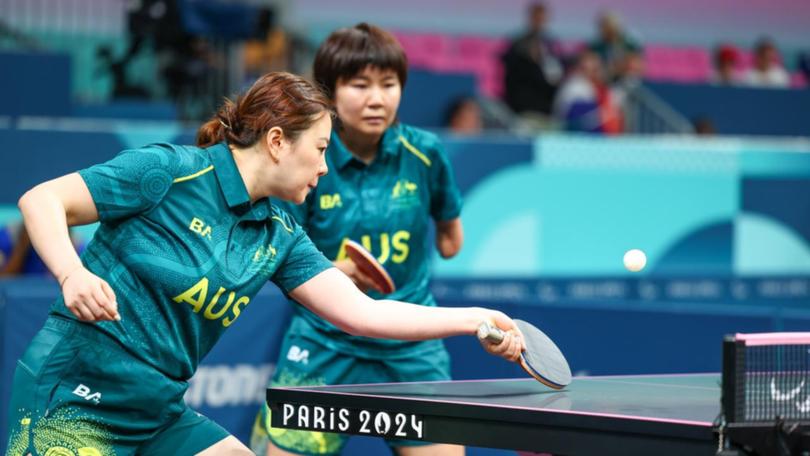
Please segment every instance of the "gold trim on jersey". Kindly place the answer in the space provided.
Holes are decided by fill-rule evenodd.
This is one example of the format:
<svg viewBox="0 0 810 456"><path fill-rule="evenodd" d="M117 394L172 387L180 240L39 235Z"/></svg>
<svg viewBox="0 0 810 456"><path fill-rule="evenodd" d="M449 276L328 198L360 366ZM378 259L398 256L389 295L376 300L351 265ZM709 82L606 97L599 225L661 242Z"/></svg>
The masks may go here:
<svg viewBox="0 0 810 456"><path fill-rule="evenodd" d="M284 229L289 232L292 233L293 233L293 229L287 226L283 219L281 217L277 216L274 216L270 218L281 223Z"/></svg>
<svg viewBox="0 0 810 456"><path fill-rule="evenodd" d="M399 136L399 140L407 150L413 154L421 160L425 165L429 167L432 165L431 160L414 146L406 140L404 136Z"/></svg>
<svg viewBox="0 0 810 456"><path fill-rule="evenodd" d="M190 175L182 177L177 178L173 180L173 183L178 183L183 182L194 179L209 172L214 169L214 165L210 165L210 166L202 170Z"/></svg>

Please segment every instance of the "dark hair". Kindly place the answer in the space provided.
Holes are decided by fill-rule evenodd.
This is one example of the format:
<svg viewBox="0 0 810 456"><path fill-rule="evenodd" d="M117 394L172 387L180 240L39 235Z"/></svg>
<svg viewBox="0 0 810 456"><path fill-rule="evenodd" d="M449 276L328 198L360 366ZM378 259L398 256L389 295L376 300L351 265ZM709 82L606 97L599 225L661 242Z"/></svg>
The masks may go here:
<svg viewBox="0 0 810 456"><path fill-rule="evenodd" d="M531 14L535 12L536 11L541 10L546 13L548 9L546 4L542 1L533 1L529 3L527 7L527 11Z"/></svg>
<svg viewBox="0 0 810 456"><path fill-rule="evenodd" d="M452 122L456 116L461 110L466 105L470 103L478 105L478 102L474 96L470 95L462 95L452 100L447 106L444 112L443 119L443 126L450 127Z"/></svg>
<svg viewBox="0 0 810 456"><path fill-rule="evenodd" d="M274 127L280 127L287 138L291 141L295 141L301 133L311 127L321 113L333 114L330 101L320 89L304 78L285 72L273 72L262 76L243 94L234 101L226 99L216 114L199 128L197 135L197 146L208 147L224 140L233 145L241 147L249 147L257 143L267 131Z"/></svg>
<svg viewBox="0 0 810 456"><path fill-rule="evenodd" d="M737 62L739 58L738 50L733 46L729 44L720 44L715 50L713 55L714 59L715 66L719 67L720 66L725 63L731 63L733 64Z"/></svg>
<svg viewBox="0 0 810 456"><path fill-rule="evenodd" d="M774 42L770 37L766 36L762 36L758 38L754 45L754 53L756 54L760 53L769 48L774 48L772 49L777 50L776 46Z"/></svg>
<svg viewBox="0 0 810 456"><path fill-rule="evenodd" d="M321 45L317 51L313 66L315 79L332 99L338 80L352 78L368 66L384 69L390 69L396 72L400 83L404 87L406 82L408 66L407 58L403 49L395 37L390 33L376 26L365 23L360 23L352 27L339 29L332 33Z"/></svg>

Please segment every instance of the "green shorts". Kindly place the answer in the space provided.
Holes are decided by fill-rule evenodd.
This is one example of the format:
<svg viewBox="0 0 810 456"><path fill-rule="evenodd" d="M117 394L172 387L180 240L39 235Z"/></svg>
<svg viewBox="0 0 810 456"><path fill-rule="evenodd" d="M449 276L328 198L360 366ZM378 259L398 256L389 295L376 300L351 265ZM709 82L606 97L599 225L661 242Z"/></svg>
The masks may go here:
<svg viewBox="0 0 810 456"><path fill-rule="evenodd" d="M169 379L159 371L135 358L114 341L88 324L51 316L30 344L16 367L10 404L7 456L17 456L30 453L34 456L94 456L152 454L192 455L227 437L229 433L215 423L186 406L183 398L188 383Z"/></svg>
<svg viewBox="0 0 810 456"><path fill-rule="evenodd" d="M285 336L275 373L271 381L272 386L291 386L335 384L376 383L450 380L450 357L443 344L430 341L415 346L411 356L399 356L387 359L371 359L352 354L342 353L328 347L323 341L327 336L313 328L301 318L295 318ZM304 455L331 455L340 454L349 437L348 435L270 428L270 411L266 403L256 418L251 437L251 449L259 456L264 456L268 441L280 448L292 453ZM430 443L388 439L387 444L392 447L403 446L426 445Z"/></svg>

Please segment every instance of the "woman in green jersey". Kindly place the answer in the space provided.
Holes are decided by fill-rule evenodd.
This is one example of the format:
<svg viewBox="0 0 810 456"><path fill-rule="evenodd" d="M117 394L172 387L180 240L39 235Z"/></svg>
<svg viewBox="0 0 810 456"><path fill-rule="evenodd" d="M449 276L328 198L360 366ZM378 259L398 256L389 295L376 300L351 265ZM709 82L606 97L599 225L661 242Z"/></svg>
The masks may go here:
<svg viewBox="0 0 810 456"><path fill-rule="evenodd" d="M388 270L397 288L388 298L419 304L426 309L435 309L436 303L429 289L431 244L444 259L456 255L462 246L461 196L442 145L436 135L397 121L397 112L407 76L407 59L401 46L391 34L375 26L363 23L333 32L320 46L314 61L314 76L334 102L337 118L325 159L330 170L302 205L284 204L316 245L341 270L372 297L383 297L346 256L345 244L349 239L363 244ZM450 380L450 359L440 340L413 341L372 339L347 333L304 306L297 306L284 340L272 384L291 385L434 381ZM340 454L347 436L270 428L270 412L265 405L259 413L250 444L255 453L327 455ZM394 440L386 442L400 455L456 456L464 453L463 447ZM294 354L308 352L307 362L301 362ZM431 223L435 226L435 237L429 237Z"/></svg>
<svg viewBox="0 0 810 456"><path fill-rule="evenodd" d="M499 312L479 308L437 309L395 301L376 302L358 290L349 278L325 259L294 220L268 201L272 197L300 204L328 170L323 155L329 144L332 125L330 101L309 82L284 72L265 75L233 103L228 102L198 132L198 147L157 143L121 153L110 161L40 184L29 191L18 201L32 244L57 279L62 291L43 327L30 344L16 368L10 407L8 455L83 456L153 454L190 455L252 454L246 447L214 422L190 409L182 399L197 365L224 331L247 310L253 297L269 279L291 297L349 333L367 336L419 340L474 333L479 322L489 319L505 329L514 329L512 320ZM97 221L101 224L80 259L68 237L68 227ZM516 336L503 343L483 346L491 353L515 360L522 345Z"/></svg>

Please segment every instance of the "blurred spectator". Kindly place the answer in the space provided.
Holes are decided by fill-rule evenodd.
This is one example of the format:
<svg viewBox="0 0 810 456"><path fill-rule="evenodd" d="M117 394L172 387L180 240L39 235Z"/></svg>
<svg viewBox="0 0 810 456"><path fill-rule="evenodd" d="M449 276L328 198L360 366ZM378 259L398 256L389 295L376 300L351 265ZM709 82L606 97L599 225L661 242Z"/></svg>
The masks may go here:
<svg viewBox="0 0 810 456"><path fill-rule="evenodd" d="M637 40L632 38L623 28L620 17L616 13L608 11L601 13L597 20L598 37L589 44L589 48L601 58L605 66L607 80L611 82L620 82L625 83L638 81L643 74L642 46Z"/></svg>
<svg viewBox="0 0 810 456"><path fill-rule="evenodd" d="M778 51L774 43L769 38L762 38L755 44L753 67L744 75L743 82L748 85L755 87L780 88L787 88L790 84L790 77L786 70L782 67Z"/></svg>
<svg viewBox="0 0 810 456"><path fill-rule="evenodd" d="M243 49L246 81L253 81L262 75L274 71L289 71L289 47L288 38L284 30L275 24L275 16L273 10L265 8L260 11L255 36L244 43Z"/></svg>
<svg viewBox="0 0 810 456"><path fill-rule="evenodd" d="M739 63L739 53L735 47L731 45L725 44L717 47L714 53L714 72L712 76L712 83L719 85L733 85L740 83L740 76L737 71L737 66Z"/></svg>
<svg viewBox="0 0 810 456"><path fill-rule="evenodd" d="M531 112L549 115L555 93L563 73L563 69L555 49L555 42L546 30L548 15L547 7L542 3L532 3L528 9L528 27L526 31L512 40L507 50L502 56L504 71L505 101L512 110L518 113Z"/></svg>
<svg viewBox="0 0 810 456"><path fill-rule="evenodd" d="M166 53L162 73L166 80L169 93L171 97L179 101L187 100L205 95L205 83L215 68L220 65L218 58L211 50L208 42L203 38L184 34L181 39Z"/></svg>
<svg viewBox="0 0 810 456"><path fill-rule="evenodd" d="M28 235L24 228L21 228L18 234L14 240L9 239L8 248L5 253L6 257L4 262L0 263L0 276L12 276L26 274L26 264L34 262L42 263L42 262L32 248ZM5 233L10 234L8 230Z"/></svg>
<svg viewBox="0 0 810 456"><path fill-rule="evenodd" d="M98 48L96 55L101 67L100 71L108 72L113 79L112 98L149 98L149 92L143 87L130 84L127 80L127 66L137 51L137 48L131 47L125 56L119 59L114 58L112 49L108 46L103 46Z"/></svg>
<svg viewBox="0 0 810 456"><path fill-rule="evenodd" d="M0 276L3 276L5 271L8 267L13 249L14 243L14 236L9 227L0 225Z"/></svg>
<svg viewBox="0 0 810 456"><path fill-rule="evenodd" d="M214 52L206 39L189 33L183 21L181 7L189 8L202 2L193 3L174 0L141 0L129 2L128 23L131 44L127 55L132 55L144 46L150 46L156 54L160 75L165 82L168 95L177 102L181 117L187 119L199 117L204 113L208 113L219 101L220 93L210 93L209 83L213 78L215 71L223 66L219 55Z"/></svg>
<svg viewBox="0 0 810 456"><path fill-rule="evenodd" d="M620 107L620 96L606 82L602 62L598 54L592 51L584 51L578 58L573 70L563 83L554 102L554 115L570 131L578 131L611 134L619 134L623 128L623 118Z"/></svg>
<svg viewBox="0 0 810 456"><path fill-rule="evenodd" d="M693 120L693 125L695 134L701 136L711 136L716 134L716 129L714 123L710 118L706 117L698 117Z"/></svg>
<svg viewBox="0 0 810 456"><path fill-rule="evenodd" d="M475 98L471 97L461 97L450 104L445 117L445 127L452 132L456 134L467 135L473 135L478 134L482 131L483 125L482 112L481 107Z"/></svg>
<svg viewBox="0 0 810 456"><path fill-rule="evenodd" d="M15 237L13 231L7 227L0 231L0 277L20 275L50 275L48 268L33 248L27 232L21 225ZM84 247L71 230L70 234L74 245L79 253L83 252Z"/></svg>

